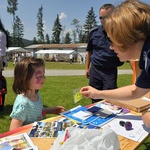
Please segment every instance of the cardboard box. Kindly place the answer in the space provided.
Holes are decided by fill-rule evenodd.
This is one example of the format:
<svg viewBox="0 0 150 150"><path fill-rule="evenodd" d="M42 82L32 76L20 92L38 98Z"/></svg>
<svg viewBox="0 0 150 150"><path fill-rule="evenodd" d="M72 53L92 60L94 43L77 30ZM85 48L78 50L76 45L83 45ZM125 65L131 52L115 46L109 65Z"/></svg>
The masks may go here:
<svg viewBox="0 0 150 150"><path fill-rule="evenodd" d="M123 107L134 111L137 112L141 112L149 108L150 108L150 101L146 100L143 100L144 97L149 98L150 93L147 94L141 98L135 99L134 100L120 101L109 100L110 103Z"/></svg>

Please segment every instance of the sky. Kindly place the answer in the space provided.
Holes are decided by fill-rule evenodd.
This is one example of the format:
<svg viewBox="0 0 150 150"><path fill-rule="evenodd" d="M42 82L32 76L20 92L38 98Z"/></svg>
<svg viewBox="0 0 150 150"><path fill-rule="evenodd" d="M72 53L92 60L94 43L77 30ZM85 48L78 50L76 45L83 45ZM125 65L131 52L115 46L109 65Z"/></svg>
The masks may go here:
<svg viewBox="0 0 150 150"><path fill-rule="evenodd" d="M44 35L49 34L49 35L51 39L52 29L58 13L62 27L65 27L66 32L70 31L71 32L74 28L73 24L72 26L71 24L73 19L77 19L79 20L81 25L83 25L86 19L89 10L93 7L95 15L98 17L96 19L99 24L99 9L103 4L110 3L114 5L115 6L119 5L123 0L18 0L18 11L17 9L16 14L20 19L24 27L24 36L23 38L31 40L35 37L37 37L37 29L36 25L38 21L37 16L38 11L41 6L43 7L43 15L44 31ZM13 16L7 12L7 8L8 4L7 0L0 0L0 17L6 30L8 30L12 34L12 30ZM150 0L141 0L144 2L150 4Z"/></svg>

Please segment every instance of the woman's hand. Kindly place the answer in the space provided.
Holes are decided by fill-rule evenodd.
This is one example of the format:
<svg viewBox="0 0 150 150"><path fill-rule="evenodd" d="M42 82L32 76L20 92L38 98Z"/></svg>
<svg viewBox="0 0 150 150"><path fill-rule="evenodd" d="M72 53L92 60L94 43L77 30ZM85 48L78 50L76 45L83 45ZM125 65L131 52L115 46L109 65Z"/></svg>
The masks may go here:
<svg viewBox="0 0 150 150"><path fill-rule="evenodd" d="M90 86L84 86L86 87L82 87L80 91L80 92L83 96L87 98L98 99L100 98L100 94L99 96L100 91Z"/></svg>

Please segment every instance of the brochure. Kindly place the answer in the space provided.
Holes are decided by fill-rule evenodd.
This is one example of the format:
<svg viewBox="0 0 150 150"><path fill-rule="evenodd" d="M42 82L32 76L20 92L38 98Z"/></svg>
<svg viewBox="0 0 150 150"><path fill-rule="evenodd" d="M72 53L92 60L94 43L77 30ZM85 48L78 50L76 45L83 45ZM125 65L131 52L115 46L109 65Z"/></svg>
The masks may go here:
<svg viewBox="0 0 150 150"><path fill-rule="evenodd" d="M89 124L85 124L77 122L74 120L69 119L69 118L64 117L60 119L52 122L45 122L37 121L39 122L34 122L30 131L28 135L30 136L28 137L43 138L48 138L57 137L65 132L66 128L69 127L82 128L80 129L85 128L92 129L96 128L94 129L99 129L99 127L94 125Z"/></svg>
<svg viewBox="0 0 150 150"><path fill-rule="evenodd" d="M20 134L12 136L5 137L0 139L0 150L11 150L15 149L20 150L29 150L34 149L32 150L39 149L35 146L34 145L27 133L22 133L24 134Z"/></svg>
<svg viewBox="0 0 150 150"><path fill-rule="evenodd" d="M74 125L74 122L70 120L67 119L67 118L63 118L56 121L50 122L45 122L37 121L39 122L34 122L31 129L29 133L29 137L34 137L45 138L56 137L64 132L66 128Z"/></svg>

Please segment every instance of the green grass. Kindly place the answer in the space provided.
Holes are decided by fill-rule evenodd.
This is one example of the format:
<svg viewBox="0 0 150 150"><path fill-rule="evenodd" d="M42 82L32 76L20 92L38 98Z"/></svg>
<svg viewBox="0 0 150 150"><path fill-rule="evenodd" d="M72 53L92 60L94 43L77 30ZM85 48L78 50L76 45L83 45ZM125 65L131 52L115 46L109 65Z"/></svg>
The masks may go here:
<svg viewBox="0 0 150 150"><path fill-rule="evenodd" d="M70 64L69 62L51 62L45 61L46 69L53 69L57 70L60 69L58 70L63 69L68 70L71 69L75 69L73 70L77 69L77 70L81 69L85 69L85 64L79 64L79 62ZM123 63L125 64L117 68L122 69L131 69L129 63ZM8 62L8 67L4 68L7 70L8 69L14 69L13 62Z"/></svg>

